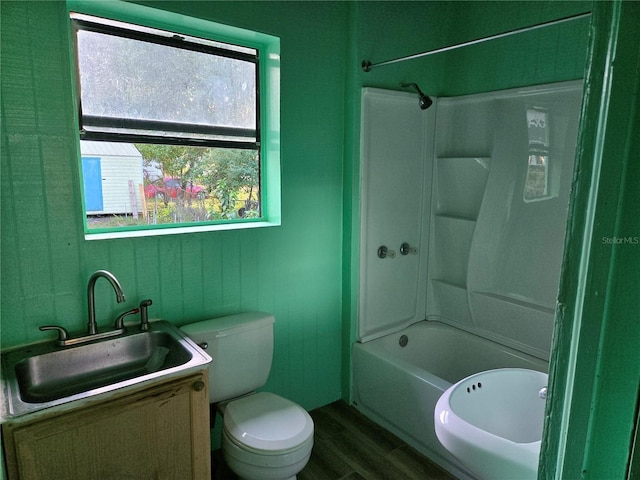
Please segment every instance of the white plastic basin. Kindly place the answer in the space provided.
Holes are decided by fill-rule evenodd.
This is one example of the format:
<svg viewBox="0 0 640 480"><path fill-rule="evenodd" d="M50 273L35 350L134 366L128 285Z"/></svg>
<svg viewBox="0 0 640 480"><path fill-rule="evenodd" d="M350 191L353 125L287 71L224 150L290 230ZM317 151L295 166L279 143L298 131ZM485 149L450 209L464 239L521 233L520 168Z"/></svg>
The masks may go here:
<svg viewBox="0 0 640 480"><path fill-rule="evenodd" d="M526 369L506 368L481 372L470 376L453 385L443 393L436 405L434 415L436 435L444 447L481 479L490 480L536 479L544 418L546 391L541 392L547 385L548 374Z"/></svg>

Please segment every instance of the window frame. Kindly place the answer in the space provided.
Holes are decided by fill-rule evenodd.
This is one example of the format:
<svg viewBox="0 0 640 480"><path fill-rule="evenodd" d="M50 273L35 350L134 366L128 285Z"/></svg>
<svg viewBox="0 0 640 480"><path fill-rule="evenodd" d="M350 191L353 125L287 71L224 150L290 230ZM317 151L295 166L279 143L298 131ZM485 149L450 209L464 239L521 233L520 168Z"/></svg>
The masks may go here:
<svg viewBox="0 0 640 480"><path fill-rule="evenodd" d="M256 117L255 142L214 139L187 139L180 137L163 137L95 132L83 129L80 105L76 108L79 182L82 193L82 212L86 240L136 237L273 226L281 225L280 175L280 41L278 37L158 9L120 1L67 0L71 36L75 36L75 19L70 18L72 13L88 15L163 31L256 50ZM132 143L178 144L209 147L255 149L259 152L261 181L262 217L255 219L233 219L177 224L146 225L88 230L83 188L79 140L116 141L121 141ZM79 83L77 77L76 59L72 65L74 98L80 103ZM224 49L224 56L246 58L247 53ZM75 56L75 39L71 38L71 56ZM208 127L203 127L209 134L212 130ZM210 51L216 47L204 46ZM108 26L108 30L118 27Z"/></svg>

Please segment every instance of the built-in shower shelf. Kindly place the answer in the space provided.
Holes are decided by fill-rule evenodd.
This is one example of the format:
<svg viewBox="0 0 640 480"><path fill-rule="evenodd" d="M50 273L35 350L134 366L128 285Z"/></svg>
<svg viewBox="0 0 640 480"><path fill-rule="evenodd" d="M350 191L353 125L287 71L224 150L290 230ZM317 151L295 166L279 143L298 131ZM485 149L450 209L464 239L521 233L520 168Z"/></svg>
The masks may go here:
<svg viewBox="0 0 640 480"><path fill-rule="evenodd" d="M433 278L445 280L454 285L466 285L469 254L476 222L467 218L447 215L436 215L433 222L432 249L435 254L432 264Z"/></svg>
<svg viewBox="0 0 640 480"><path fill-rule="evenodd" d="M436 162L436 214L471 219L476 219L481 205L489 170L490 158L481 156L473 156L469 157L437 157Z"/></svg>
<svg viewBox="0 0 640 480"><path fill-rule="evenodd" d="M476 218L472 218L453 214L437 213L433 216L440 218L455 220L457 220L465 222L470 222L475 224L476 220Z"/></svg>
<svg viewBox="0 0 640 480"><path fill-rule="evenodd" d="M438 161L463 162L474 161L483 165L486 165L487 169L491 157L484 155L453 155L451 156L447 155L445 156L438 156L436 157Z"/></svg>
<svg viewBox="0 0 640 480"><path fill-rule="evenodd" d="M532 301L511 296L498 294L490 292L481 292L473 291L472 294L482 296L521 307L547 314L555 315L555 311L554 308L539 304Z"/></svg>
<svg viewBox="0 0 640 480"><path fill-rule="evenodd" d="M464 290L466 293L466 284L462 284L439 278L433 278L432 281L435 284L439 284L448 289L453 289Z"/></svg>
<svg viewBox="0 0 640 480"><path fill-rule="evenodd" d="M469 307L466 285L452 282L445 279L435 278L431 280L432 302L429 309L429 314L444 319L455 322L461 325L471 325L472 323Z"/></svg>

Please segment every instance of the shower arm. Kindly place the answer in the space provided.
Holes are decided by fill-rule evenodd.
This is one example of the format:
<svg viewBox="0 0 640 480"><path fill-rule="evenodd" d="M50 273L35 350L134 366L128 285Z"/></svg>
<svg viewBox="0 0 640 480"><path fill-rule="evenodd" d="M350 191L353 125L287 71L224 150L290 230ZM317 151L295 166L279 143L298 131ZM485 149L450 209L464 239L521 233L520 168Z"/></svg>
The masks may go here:
<svg viewBox="0 0 640 480"><path fill-rule="evenodd" d="M421 97L426 97L426 95L424 94L416 83L401 83L401 87L406 88L413 87L416 91Z"/></svg>
<svg viewBox="0 0 640 480"><path fill-rule="evenodd" d="M419 87L416 83L400 83L401 87L407 88L411 87L415 89L419 96L419 106L422 110L426 110L431 106L433 102L431 98L423 93Z"/></svg>

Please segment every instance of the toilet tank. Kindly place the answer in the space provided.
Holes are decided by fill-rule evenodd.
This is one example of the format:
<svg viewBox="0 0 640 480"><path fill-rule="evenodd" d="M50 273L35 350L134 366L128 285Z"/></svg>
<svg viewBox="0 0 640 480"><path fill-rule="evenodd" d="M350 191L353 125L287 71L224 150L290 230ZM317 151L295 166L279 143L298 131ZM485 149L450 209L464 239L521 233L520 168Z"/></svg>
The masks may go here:
<svg viewBox="0 0 640 480"><path fill-rule="evenodd" d="M206 351L214 359L209 365L209 386L211 403L216 403L234 398L250 392L266 384L272 363L273 349L273 332L274 316L264 312L249 312L240 314L211 319L182 326L181 330L197 344L207 343Z"/></svg>

